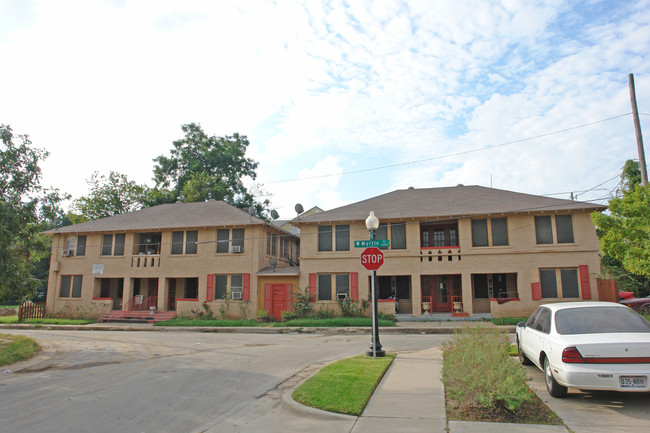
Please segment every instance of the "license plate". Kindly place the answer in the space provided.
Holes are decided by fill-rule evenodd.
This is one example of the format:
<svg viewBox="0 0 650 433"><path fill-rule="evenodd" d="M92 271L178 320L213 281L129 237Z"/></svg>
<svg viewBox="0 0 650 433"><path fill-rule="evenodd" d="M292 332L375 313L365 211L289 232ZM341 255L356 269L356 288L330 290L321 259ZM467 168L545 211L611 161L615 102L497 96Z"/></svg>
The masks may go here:
<svg viewBox="0 0 650 433"><path fill-rule="evenodd" d="M620 376L619 379L620 386L623 388L645 388L646 384L647 376Z"/></svg>

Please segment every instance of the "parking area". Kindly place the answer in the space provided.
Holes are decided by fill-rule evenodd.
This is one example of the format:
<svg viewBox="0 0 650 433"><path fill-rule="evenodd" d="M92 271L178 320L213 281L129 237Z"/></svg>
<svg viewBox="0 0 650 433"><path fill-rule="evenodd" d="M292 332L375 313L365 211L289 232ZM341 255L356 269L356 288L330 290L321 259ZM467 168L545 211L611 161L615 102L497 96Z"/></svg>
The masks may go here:
<svg viewBox="0 0 650 433"><path fill-rule="evenodd" d="M534 366L526 366L528 373L532 380L530 384L542 400L561 418L573 433L637 433L650 430L650 393L596 392L570 389L567 398L558 399L550 396L546 390L543 372Z"/></svg>

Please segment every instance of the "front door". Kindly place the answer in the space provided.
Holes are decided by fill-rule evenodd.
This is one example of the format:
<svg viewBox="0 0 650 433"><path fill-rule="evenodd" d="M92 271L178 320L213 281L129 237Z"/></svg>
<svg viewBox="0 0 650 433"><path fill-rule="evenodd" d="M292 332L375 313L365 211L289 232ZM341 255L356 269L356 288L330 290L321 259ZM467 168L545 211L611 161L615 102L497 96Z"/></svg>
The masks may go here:
<svg viewBox="0 0 650 433"><path fill-rule="evenodd" d="M429 307L432 312L452 312L453 299L452 296L461 296L461 279L459 275L430 275L422 277L422 298L427 302L426 311ZM430 299L431 304L428 303Z"/></svg>
<svg viewBox="0 0 650 433"><path fill-rule="evenodd" d="M433 308L434 312L451 312L451 301L449 280L448 276L436 276L434 280L435 284L434 289L434 293L433 297L434 303Z"/></svg>
<svg viewBox="0 0 650 433"><path fill-rule="evenodd" d="M281 320L282 316L282 311L286 310L285 309L286 303L286 292L287 292L285 284L273 284L271 288L271 309L270 314L277 320Z"/></svg>

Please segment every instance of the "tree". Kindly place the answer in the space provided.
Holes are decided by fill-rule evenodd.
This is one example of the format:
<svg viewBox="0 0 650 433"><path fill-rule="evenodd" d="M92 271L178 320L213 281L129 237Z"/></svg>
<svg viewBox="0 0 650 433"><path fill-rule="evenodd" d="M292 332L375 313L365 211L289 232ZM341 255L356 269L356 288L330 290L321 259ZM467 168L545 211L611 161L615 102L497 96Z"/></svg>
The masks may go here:
<svg viewBox="0 0 650 433"><path fill-rule="evenodd" d="M621 286L633 290L638 297L648 294L650 274L650 190L640 185L638 162L629 159L624 166L622 176L623 187L620 197L615 197L610 200L608 213L592 213L592 218L597 228L603 252L602 265L611 275L615 277Z"/></svg>
<svg viewBox="0 0 650 433"><path fill-rule="evenodd" d="M162 155L154 159L154 180L159 191L171 191L174 201L179 200L189 202L202 201L212 199L225 201L230 204L241 207L258 205L262 208L265 202L259 203L243 183L244 176L255 180L258 163L244 156L249 143L246 136L235 133L231 136L218 137L206 135L199 124L192 123L181 126L186 137L173 142L173 148L169 157ZM162 195L165 200L169 199L163 192Z"/></svg>
<svg viewBox="0 0 650 433"><path fill-rule="evenodd" d="M107 177L103 175L100 176L98 172L94 172L88 182L90 186L90 194L75 200L73 204L74 209L80 213L86 221L124 213L136 211L145 206L145 198L147 194L147 187L136 184L134 181L129 181L126 175L111 171Z"/></svg>
<svg viewBox="0 0 650 433"><path fill-rule="evenodd" d="M34 148L27 135L14 136L12 129L9 125L0 125L0 135L2 143L0 149L0 194L2 199L0 203L0 302L13 298L22 298L44 283L33 276L35 263L48 258L50 251L50 238L42 235L42 231L53 227L63 212L59 203L68 196L62 197L58 190L43 190L39 184L41 172L39 165L49 154L44 150Z"/></svg>

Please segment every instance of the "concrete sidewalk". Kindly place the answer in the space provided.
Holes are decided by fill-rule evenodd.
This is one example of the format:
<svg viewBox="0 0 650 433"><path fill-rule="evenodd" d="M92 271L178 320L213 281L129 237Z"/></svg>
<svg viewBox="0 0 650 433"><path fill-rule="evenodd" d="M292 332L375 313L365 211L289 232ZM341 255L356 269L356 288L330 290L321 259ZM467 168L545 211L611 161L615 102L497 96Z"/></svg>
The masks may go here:
<svg viewBox="0 0 650 433"><path fill-rule="evenodd" d="M560 426L451 421L446 425L444 386L441 381L442 353L440 348L432 348L426 350L398 355L390 368L380 383L361 416L354 421L354 417L330 414L332 421L344 422L346 419L353 424L350 430L343 426L344 430L353 433L375 433L388 432L392 433L431 432L440 432L463 433L467 432L498 433L509 431L520 433L568 433L567 427ZM299 404L286 395L284 401L300 413ZM305 410L314 414L315 409L305 408Z"/></svg>

